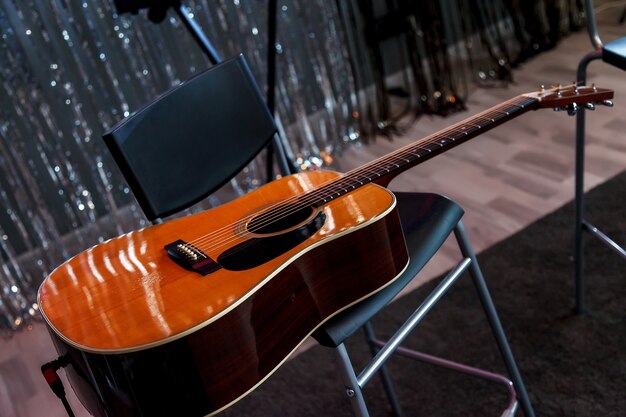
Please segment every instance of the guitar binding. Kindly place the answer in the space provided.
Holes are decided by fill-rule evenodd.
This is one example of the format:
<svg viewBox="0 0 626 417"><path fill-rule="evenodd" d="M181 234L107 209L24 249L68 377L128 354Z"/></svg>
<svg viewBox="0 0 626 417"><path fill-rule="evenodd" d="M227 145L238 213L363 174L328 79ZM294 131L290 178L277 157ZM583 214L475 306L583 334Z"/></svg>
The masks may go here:
<svg viewBox="0 0 626 417"><path fill-rule="evenodd" d="M187 270L199 273L204 276L221 269L221 266L201 250L192 244L187 243L182 240L178 240L164 246L168 255L177 264Z"/></svg>

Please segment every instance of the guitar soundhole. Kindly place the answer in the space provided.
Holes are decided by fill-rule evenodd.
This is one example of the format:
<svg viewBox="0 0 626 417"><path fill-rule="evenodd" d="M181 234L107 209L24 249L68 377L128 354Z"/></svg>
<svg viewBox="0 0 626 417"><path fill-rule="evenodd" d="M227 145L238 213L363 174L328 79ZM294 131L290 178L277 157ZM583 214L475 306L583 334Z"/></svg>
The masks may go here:
<svg viewBox="0 0 626 417"><path fill-rule="evenodd" d="M239 271L253 268L271 260L297 246L316 233L324 224L326 218L323 210L316 210L310 207L303 208L296 206L284 206L260 213L249 222L245 228L254 235L244 241L228 249L218 256L217 263L222 267L228 270Z"/></svg>
<svg viewBox="0 0 626 417"><path fill-rule="evenodd" d="M300 226L306 223L313 218L315 213L314 208L309 206L303 207L295 205L280 205L280 206L261 213L250 220L246 226L247 231L252 233L261 235L274 234L291 230Z"/></svg>

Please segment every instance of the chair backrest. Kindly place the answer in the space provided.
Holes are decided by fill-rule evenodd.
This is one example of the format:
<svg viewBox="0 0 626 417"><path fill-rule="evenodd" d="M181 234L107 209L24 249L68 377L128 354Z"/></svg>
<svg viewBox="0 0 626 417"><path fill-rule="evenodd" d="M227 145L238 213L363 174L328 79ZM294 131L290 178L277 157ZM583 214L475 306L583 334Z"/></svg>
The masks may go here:
<svg viewBox="0 0 626 417"><path fill-rule="evenodd" d="M148 219L152 220L169 215L186 208L206 197L228 181L244 167L269 143L276 131L275 124L243 55L239 55L207 70L173 88L116 125L104 135L104 140Z"/></svg>

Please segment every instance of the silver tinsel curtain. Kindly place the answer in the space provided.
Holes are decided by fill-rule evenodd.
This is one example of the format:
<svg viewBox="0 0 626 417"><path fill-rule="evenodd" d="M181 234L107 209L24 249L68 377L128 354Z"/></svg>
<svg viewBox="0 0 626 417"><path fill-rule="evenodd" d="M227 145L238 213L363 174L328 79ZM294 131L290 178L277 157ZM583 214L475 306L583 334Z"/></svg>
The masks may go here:
<svg viewBox="0 0 626 417"><path fill-rule="evenodd" d="M146 221L100 138L105 130L164 91L211 65L173 12L159 26L148 21L145 14L118 16L111 0L0 0L0 331L8 335L37 316L36 292L40 282L53 268L76 253L113 236L146 225ZM291 160L302 170L331 164L342 144L354 142L371 133L393 134L401 116L426 112L443 114L463 108L466 73L479 82L508 80L514 60L537 52L551 40L544 1L484 0L372 1L280 0L278 4L276 52L277 56L276 99L277 121ZM243 51L260 86L265 86L267 46L267 2L258 0L189 0L184 2L224 59ZM225 192L229 197L246 192L260 184L265 174L265 161L256 160L229 184ZM581 17L574 6L579 0L554 0L549 10L561 10L559 27L572 24ZM194 210L220 203L220 193Z"/></svg>
<svg viewBox="0 0 626 417"><path fill-rule="evenodd" d="M174 13L160 26L149 22L145 16L117 15L111 0L23 0L0 2L0 210L0 329L12 331L37 315L36 292L42 278L61 262L79 251L117 234L145 225L145 220L101 140L103 131L167 89L210 65ZM304 167L323 164L350 129L352 91L350 73L333 2L288 0L280 2L278 11L277 62L279 68L277 88L278 122L287 127L288 151ZM265 1L186 1L195 17L224 58L244 52L259 83L264 86L267 31L267 14ZM232 193L241 194L258 185L264 175L263 161L255 161L230 184Z"/></svg>

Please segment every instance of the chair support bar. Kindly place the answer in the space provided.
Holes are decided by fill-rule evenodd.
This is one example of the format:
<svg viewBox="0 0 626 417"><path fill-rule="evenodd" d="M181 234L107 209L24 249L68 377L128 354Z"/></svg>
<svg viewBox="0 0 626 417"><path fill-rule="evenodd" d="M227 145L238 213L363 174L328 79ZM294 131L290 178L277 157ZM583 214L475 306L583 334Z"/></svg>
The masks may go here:
<svg viewBox="0 0 626 417"><path fill-rule="evenodd" d="M626 250L623 248L616 242L606 235L601 231L597 228L585 220L583 220L583 227L591 233L598 238L609 247L619 254L622 258L626 259Z"/></svg>
<svg viewBox="0 0 626 417"><path fill-rule="evenodd" d="M436 302L440 299L469 266L471 262L471 258L464 258L437 286L414 312L409 318L387 342L359 375L357 379L358 386L362 388L366 385L373 376L406 338L410 333L421 321L432 308Z"/></svg>
<svg viewBox="0 0 626 417"><path fill-rule="evenodd" d="M470 375L497 383L506 387L509 392L510 397L509 404L504 412L501 417L514 415L518 407L517 395L512 381L503 375L491 372L478 368L470 366L432 355L399 346L395 353L402 356L427 363ZM377 345L382 347L387 342L377 339L371 341Z"/></svg>

